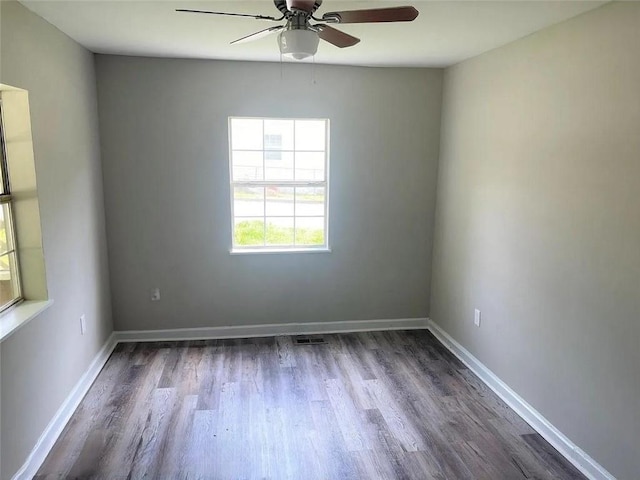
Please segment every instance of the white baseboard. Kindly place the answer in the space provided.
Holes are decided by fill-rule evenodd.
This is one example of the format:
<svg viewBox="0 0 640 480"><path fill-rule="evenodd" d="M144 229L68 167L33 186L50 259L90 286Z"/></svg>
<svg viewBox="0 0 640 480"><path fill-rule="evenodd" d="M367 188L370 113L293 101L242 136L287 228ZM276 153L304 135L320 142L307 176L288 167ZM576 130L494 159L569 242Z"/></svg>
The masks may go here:
<svg viewBox="0 0 640 480"><path fill-rule="evenodd" d="M71 392L54 416L42 434L20 470L13 476L13 480L31 480L35 475L66 425L84 397L103 367L117 344L116 338L113 333L100 350L88 368L76 384Z"/></svg>
<svg viewBox="0 0 640 480"><path fill-rule="evenodd" d="M572 464L591 480L617 480L611 474L555 427L545 418L482 363L432 320L428 320L429 329L438 340L442 343L492 390L508 405Z"/></svg>
<svg viewBox="0 0 640 480"><path fill-rule="evenodd" d="M118 342L159 341L216 339L263 337L281 335L297 335L339 333L370 331L416 329L428 329L428 318L409 318L407 319L364 320L333 322L295 323L237 326L211 327L159 330L125 331L118 331L114 332Z"/></svg>

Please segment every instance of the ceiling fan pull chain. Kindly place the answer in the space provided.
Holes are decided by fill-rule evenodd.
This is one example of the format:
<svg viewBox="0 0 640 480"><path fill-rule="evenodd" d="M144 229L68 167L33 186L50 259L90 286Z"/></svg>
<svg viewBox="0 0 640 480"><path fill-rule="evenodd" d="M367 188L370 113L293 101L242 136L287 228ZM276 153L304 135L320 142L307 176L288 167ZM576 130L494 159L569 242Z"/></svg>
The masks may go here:
<svg viewBox="0 0 640 480"><path fill-rule="evenodd" d="M312 77L311 81L312 85L316 85L316 80L315 57L315 53L312 57Z"/></svg>

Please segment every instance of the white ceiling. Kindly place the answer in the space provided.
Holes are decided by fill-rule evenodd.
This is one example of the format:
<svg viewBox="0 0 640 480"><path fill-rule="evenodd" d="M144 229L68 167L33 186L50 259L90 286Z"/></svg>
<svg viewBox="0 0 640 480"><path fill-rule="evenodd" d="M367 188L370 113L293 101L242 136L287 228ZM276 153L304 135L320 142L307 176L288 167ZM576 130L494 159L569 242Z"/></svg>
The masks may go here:
<svg viewBox="0 0 640 480"><path fill-rule="evenodd" d="M424 66L439 67L451 65L602 5L605 1L525 1L519 0L497 1L427 1L423 0L361 1L325 0L315 16L329 11L374 8L412 4L420 11L419 17L413 23L338 25L339 29L363 39L360 44L342 50L322 41L315 59L316 63L380 66ZM131 55L261 61L280 61L275 35L249 43L229 45L230 41L273 25L270 21L174 12L175 8L199 9L279 16L271 0L200 1L192 0L122 1L88 0L72 1L42 0L20 0L25 6L54 25L93 52Z"/></svg>

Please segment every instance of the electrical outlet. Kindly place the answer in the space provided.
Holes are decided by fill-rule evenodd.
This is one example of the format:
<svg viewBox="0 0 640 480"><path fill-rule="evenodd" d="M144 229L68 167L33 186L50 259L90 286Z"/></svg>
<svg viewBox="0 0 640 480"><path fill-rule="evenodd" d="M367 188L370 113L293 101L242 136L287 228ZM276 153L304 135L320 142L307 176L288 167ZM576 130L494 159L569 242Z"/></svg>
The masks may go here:
<svg viewBox="0 0 640 480"><path fill-rule="evenodd" d="M84 314L83 313L80 317L80 321L81 335L84 335L86 331L86 319Z"/></svg>
<svg viewBox="0 0 640 480"><path fill-rule="evenodd" d="M474 320L474 322L475 326L480 327L481 323L481 312L479 309L475 309Z"/></svg>
<svg viewBox="0 0 640 480"><path fill-rule="evenodd" d="M156 288L152 291L151 296L151 301L159 301L161 297L160 296L160 289L158 288Z"/></svg>

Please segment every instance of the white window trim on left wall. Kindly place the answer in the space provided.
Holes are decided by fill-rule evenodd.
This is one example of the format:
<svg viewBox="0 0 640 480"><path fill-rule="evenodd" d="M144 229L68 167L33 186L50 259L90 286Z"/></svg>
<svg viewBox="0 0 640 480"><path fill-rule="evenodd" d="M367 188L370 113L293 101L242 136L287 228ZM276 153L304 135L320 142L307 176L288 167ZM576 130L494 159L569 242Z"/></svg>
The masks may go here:
<svg viewBox="0 0 640 480"><path fill-rule="evenodd" d="M48 297L36 180L28 94L27 90L0 84L0 100L2 106L4 142L2 146L7 175L5 185L10 185L12 212L15 237L16 256L28 261L19 262L22 293L17 301L0 313L0 343L5 340L14 333L49 308L54 302Z"/></svg>
<svg viewBox="0 0 640 480"><path fill-rule="evenodd" d="M8 280L11 285L10 289L11 297L5 302L0 305L0 313L4 312L23 301L22 286L20 275L20 259L17 250L17 244L14 219L12 190L8 170L7 154L5 146L3 107L2 99L0 97L0 180L1 184L0 189L0 207L2 210L2 219L4 226L4 240L1 255L3 257L7 257L8 263ZM7 279L0 279L5 282ZM0 272L4 275L5 271Z"/></svg>

